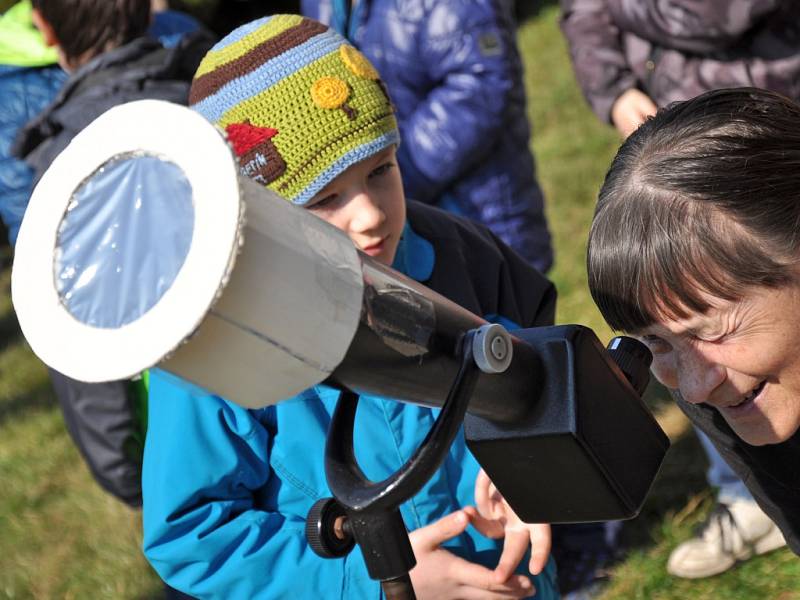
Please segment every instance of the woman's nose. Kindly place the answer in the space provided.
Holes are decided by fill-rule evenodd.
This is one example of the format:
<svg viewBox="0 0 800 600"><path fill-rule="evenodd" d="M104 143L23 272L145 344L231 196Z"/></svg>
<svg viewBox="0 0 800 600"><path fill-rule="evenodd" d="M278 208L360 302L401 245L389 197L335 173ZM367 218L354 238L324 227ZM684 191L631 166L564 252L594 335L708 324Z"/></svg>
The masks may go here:
<svg viewBox="0 0 800 600"><path fill-rule="evenodd" d="M677 365L680 392L683 398L690 403L696 404L707 402L716 388L722 384L726 377L726 372L725 368L697 352L691 352L680 357Z"/></svg>

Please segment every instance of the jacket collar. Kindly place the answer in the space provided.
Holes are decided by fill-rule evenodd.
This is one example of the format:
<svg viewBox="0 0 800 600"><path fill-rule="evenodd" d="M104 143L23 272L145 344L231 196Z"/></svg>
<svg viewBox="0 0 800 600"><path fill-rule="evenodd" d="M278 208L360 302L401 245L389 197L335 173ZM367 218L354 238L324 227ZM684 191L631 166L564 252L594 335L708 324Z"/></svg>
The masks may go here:
<svg viewBox="0 0 800 600"><path fill-rule="evenodd" d="M414 231L408 222L406 222L392 267L419 282L426 282L432 275L435 263L435 252L432 244Z"/></svg>

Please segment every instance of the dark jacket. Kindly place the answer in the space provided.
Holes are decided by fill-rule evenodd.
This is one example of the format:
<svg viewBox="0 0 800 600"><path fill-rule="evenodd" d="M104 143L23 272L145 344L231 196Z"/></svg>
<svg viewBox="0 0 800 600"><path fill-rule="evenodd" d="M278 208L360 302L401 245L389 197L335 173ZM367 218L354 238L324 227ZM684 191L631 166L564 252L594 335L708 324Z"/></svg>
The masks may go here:
<svg viewBox="0 0 800 600"><path fill-rule="evenodd" d="M33 168L37 182L55 158L83 128L112 106L139 99L159 99L186 104L191 79L201 59L214 41L203 34L188 37L174 49L164 49L158 41L144 38L98 56L79 69L69 78L52 104L19 133L13 151ZM102 487L129 505L141 506L141 450L130 381L120 381L97 384L79 382L50 369L51 379L65 418L67 429L84 457L94 477Z"/></svg>
<svg viewBox="0 0 800 600"><path fill-rule="evenodd" d="M712 89L751 86L776 91L796 100L800 99L800 3L794 0L605 0L562 0L562 29L567 38L577 79L594 112L604 121L610 122L610 111L617 98L627 89L638 88L648 94L658 106L690 98Z"/></svg>
<svg viewBox="0 0 800 600"><path fill-rule="evenodd" d="M538 269L547 270L552 262L552 250L543 208L543 195L536 180L534 162L529 148L530 130L527 118L522 65L516 43L511 4L506 0L359 0L347 26L331 0L302 0L303 12L335 27L363 51L381 74L396 107L402 141L397 155L407 196L463 215L484 224Z"/></svg>
<svg viewBox="0 0 800 600"><path fill-rule="evenodd" d="M210 45L210 39L202 35L188 37L175 48L166 49L157 41L147 38L140 38L124 46L98 56L80 68L69 78L52 104L20 132L13 147L13 152L34 168L37 181L59 153L68 145L72 138L96 118L113 106L140 99L159 99L186 105L190 83L197 66Z"/></svg>
<svg viewBox="0 0 800 600"><path fill-rule="evenodd" d="M725 460L746 485L761 508L780 528L789 547L800 556L800 431L784 443L753 446L745 443L732 430L718 411L711 406L691 404L678 397L678 405L696 426L706 433Z"/></svg>

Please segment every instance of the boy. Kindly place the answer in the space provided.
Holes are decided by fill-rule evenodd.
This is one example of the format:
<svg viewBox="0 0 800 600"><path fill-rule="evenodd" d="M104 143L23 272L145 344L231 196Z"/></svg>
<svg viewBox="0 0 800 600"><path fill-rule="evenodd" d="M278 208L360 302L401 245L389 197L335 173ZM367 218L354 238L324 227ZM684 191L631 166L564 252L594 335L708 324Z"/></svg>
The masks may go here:
<svg viewBox="0 0 800 600"><path fill-rule="evenodd" d="M192 74L211 41L202 34L188 38L175 48L167 50L157 41L146 36L150 21L150 0L33 0L33 20L47 45L55 47L60 65L70 76L53 102L21 131L12 151L33 169L35 183L55 158L83 128L112 106L143 98L155 98L185 104ZM128 381L92 384L76 381L50 369L50 375L68 430L98 483L106 490L130 506L141 505L140 467L142 447L135 412L134 391Z"/></svg>
<svg viewBox="0 0 800 600"><path fill-rule="evenodd" d="M552 286L484 229L405 199L395 154L399 139L391 103L372 65L339 35L320 24L293 14L257 20L232 32L208 53L199 67L190 94L190 105L226 131L244 173L347 233L359 250L401 271L474 312L528 327L551 322L554 298ZM325 436L339 393L320 384L276 405L256 410L245 410L162 371L152 371L149 422L143 474L145 555L170 586L200 598L362 598L379 596L379 583L369 579L359 548L341 560L322 560L309 549L304 533L305 517L315 500L330 495L323 470ZM530 578L512 573L522 555L508 512L487 520L470 507L479 467L459 436L440 469L419 494L401 507L418 563L410 574L418 598L521 598L535 593ZM362 468L373 479L381 479L397 469L418 446L434 421L435 410L377 398L362 397L356 419L355 444ZM552 563L534 580L538 599L556 598ZM501 551L497 543L465 528L470 521L489 535L502 534L503 526L516 549ZM535 547L531 563L534 573L546 566L541 547Z"/></svg>

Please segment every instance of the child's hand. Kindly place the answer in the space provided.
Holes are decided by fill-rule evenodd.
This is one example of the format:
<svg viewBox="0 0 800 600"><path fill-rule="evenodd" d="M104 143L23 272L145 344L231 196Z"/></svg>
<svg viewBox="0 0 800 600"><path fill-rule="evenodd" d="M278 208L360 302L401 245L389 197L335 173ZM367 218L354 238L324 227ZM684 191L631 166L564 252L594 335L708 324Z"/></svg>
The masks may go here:
<svg viewBox="0 0 800 600"><path fill-rule="evenodd" d="M476 514L474 508L470 511L463 510L454 512L431 524L411 532L410 537L417 564L409 573L416 596L419 600L478 599L491 599L495 600L524 598L533 594L535 589L529 578L519 575L510 576L501 581L495 576L495 572L483 566L465 560L440 547L442 543L461 534L470 522L470 513Z"/></svg>
<svg viewBox="0 0 800 600"><path fill-rule="evenodd" d="M485 536L497 539L504 536L503 551L494 572L495 582L505 582L511 576L530 545L531 549L531 557L529 563L529 571L535 575L540 573L547 563L551 547L551 532L549 524L529 524L522 522L491 481L486 473L481 469L476 480L475 495L477 511L472 507L464 509L470 516L473 526Z"/></svg>
<svg viewBox="0 0 800 600"><path fill-rule="evenodd" d="M623 137L626 138L642 124L647 118L656 114L657 110L657 106L649 96L635 88L631 88L622 93L617 99L612 106L611 113L611 118L614 125Z"/></svg>

